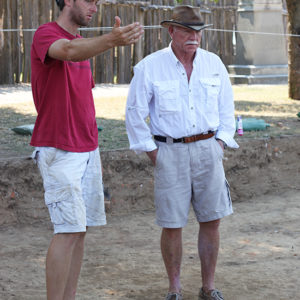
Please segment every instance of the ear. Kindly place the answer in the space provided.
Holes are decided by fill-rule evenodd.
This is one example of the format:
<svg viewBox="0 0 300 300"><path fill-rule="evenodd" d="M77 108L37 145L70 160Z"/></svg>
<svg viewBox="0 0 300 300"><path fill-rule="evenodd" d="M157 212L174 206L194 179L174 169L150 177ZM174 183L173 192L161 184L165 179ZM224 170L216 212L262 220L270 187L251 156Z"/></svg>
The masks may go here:
<svg viewBox="0 0 300 300"><path fill-rule="evenodd" d="M69 6L68 7L72 6L72 5L74 1L75 0L64 0L65 4L65 6Z"/></svg>
<svg viewBox="0 0 300 300"><path fill-rule="evenodd" d="M169 25L168 30L170 36L172 37L172 36L174 32L174 27L171 25Z"/></svg>

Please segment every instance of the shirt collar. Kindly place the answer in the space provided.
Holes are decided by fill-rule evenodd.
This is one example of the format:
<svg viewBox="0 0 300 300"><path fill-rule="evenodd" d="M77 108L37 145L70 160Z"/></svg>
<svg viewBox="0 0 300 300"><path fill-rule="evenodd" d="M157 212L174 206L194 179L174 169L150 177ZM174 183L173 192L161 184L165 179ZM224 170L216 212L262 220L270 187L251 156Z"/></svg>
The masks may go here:
<svg viewBox="0 0 300 300"><path fill-rule="evenodd" d="M171 41L168 47L168 49L170 56L171 59L174 63L175 64L177 65L179 62L180 64L180 62L174 53L171 46L172 42Z"/></svg>

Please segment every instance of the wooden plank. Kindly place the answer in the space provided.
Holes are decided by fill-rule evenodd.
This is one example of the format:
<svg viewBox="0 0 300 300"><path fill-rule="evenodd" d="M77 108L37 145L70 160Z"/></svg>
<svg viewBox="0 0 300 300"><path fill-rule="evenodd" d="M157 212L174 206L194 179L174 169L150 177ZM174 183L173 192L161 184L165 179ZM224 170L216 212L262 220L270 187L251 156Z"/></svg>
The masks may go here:
<svg viewBox="0 0 300 300"><path fill-rule="evenodd" d="M118 58L118 75L117 82L120 83L129 83L131 78L131 50L133 46L129 45L131 46L119 47L118 48L120 55ZM131 11L129 5L119 5L122 9L120 14L119 14L123 20L123 26L125 26L133 22L132 17Z"/></svg>
<svg viewBox="0 0 300 300"><path fill-rule="evenodd" d="M134 46L133 63L132 61L133 66L135 65L143 58L144 54L143 48L145 33L143 36ZM134 4L134 11L135 21L139 22L142 25L144 25L144 14L142 10L141 6L138 2L135 6Z"/></svg>
<svg viewBox="0 0 300 300"><path fill-rule="evenodd" d="M125 83L130 83L131 79L132 79L134 62L133 60L134 46L136 45L130 45L132 46L127 46L125 50L126 61L125 62L125 78L124 76ZM126 8L127 21L128 23L126 24L131 24L131 23L135 22L134 15L134 9L133 5L127 5Z"/></svg>
<svg viewBox="0 0 300 300"><path fill-rule="evenodd" d="M101 10L99 6L98 5L98 10L93 19L91 24L89 25L92 27L100 27L101 21ZM97 57L92 57L94 58L90 59L91 67L94 79L95 81L96 79L96 71ZM95 37L100 35L100 30L96 30L94 31L93 31L91 36L93 36Z"/></svg>
<svg viewBox="0 0 300 300"><path fill-rule="evenodd" d="M233 63L233 48L232 39L233 33L229 32L225 32L224 35L224 42L225 50L224 48L225 56L223 61L225 65L228 65ZM228 30L233 30L234 15L234 11L229 9L228 10L224 10L224 16L225 14L224 23L224 28Z"/></svg>
<svg viewBox="0 0 300 300"><path fill-rule="evenodd" d="M168 46L171 40L169 33L167 28L162 28L161 31L161 48L169 47ZM171 8L167 8L162 11L162 16L160 22L167 20L170 20L172 15L172 10ZM163 3L163 5L170 6L174 5L174 2L171 2L170 4L170 0L164 0Z"/></svg>
<svg viewBox="0 0 300 300"><path fill-rule="evenodd" d="M100 55L96 65L98 77L97 80L98 83L113 83L114 81L114 53L115 49L110 49ZM102 13L101 27L110 27L114 25L114 17L116 14L116 9L114 5L112 4L105 4L101 4L102 8L101 15ZM102 31L101 34L103 34L107 33L107 31ZM99 77L99 82L98 80Z"/></svg>
<svg viewBox="0 0 300 300"><path fill-rule="evenodd" d="M0 67L0 84L10 84L14 83L11 55L12 48L11 43L12 45L12 40L13 32L0 32L0 65L4 67ZM5 29L11 29L11 15L10 0L2 0L0 3L0 28Z"/></svg>
<svg viewBox="0 0 300 300"><path fill-rule="evenodd" d="M218 32L219 36L219 48L218 46L219 52L218 54L223 61L225 54L224 40L225 38L224 36L224 32L222 31L220 31ZM224 17L223 10L218 10L218 22L219 20L218 28L220 29L224 29Z"/></svg>
<svg viewBox="0 0 300 300"><path fill-rule="evenodd" d="M153 52L156 51L161 48L160 37L160 29L153 28L152 30L151 28L151 36L153 47ZM152 11L152 17L153 25L155 26L159 25L159 10L161 10L157 8L153 8ZM156 5L160 5L162 3L158 0L156 0Z"/></svg>
<svg viewBox="0 0 300 300"><path fill-rule="evenodd" d="M92 62L92 67L94 80L96 83L100 83L101 81L101 76L102 70L101 65L102 59L100 55L99 55L95 57ZM102 19L103 11L103 6L101 5L99 5L97 15L96 13L95 22L96 27L98 27L102 26L101 19ZM95 34L97 36L101 35L104 32L99 30L100 31L96 31Z"/></svg>
<svg viewBox="0 0 300 300"><path fill-rule="evenodd" d="M79 34L85 38L95 37L95 36L99 35L99 31L95 30L79 30ZM87 28L86 29L98 27L99 23L99 18L98 20L99 14L100 13L95 13L91 21L88 25L88 26L83 28L83 29ZM95 75L95 71L94 73L95 67L95 63L96 59L97 58L93 57L89 59L91 67L91 70L94 78Z"/></svg>
<svg viewBox="0 0 300 300"><path fill-rule="evenodd" d="M23 51L22 64L23 68L22 73L23 76L22 81L25 82L30 82L30 52L32 40L32 33L27 31L23 31L21 34L23 46ZM22 23L23 29L31 29L32 27L32 22L31 22L33 7L33 0L22 1Z"/></svg>
<svg viewBox="0 0 300 300"><path fill-rule="evenodd" d="M39 20L39 25L41 25L51 21L51 15L52 5L51 1L40 1L38 2Z"/></svg>
<svg viewBox="0 0 300 300"><path fill-rule="evenodd" d="M55 0L52 0L51 2L52 6L51 4L52 9L51 14L51 21L55 21L58 17L60 13L60 11L57 5Z"/></svg>
<svg viewBox="0 0 300 300"><path fill-rule="evenodd" d="M14 83L19 83L20 81L21 65L21 58L20 51L21 47L20 40L20 32L12 32L11 37L12 44L11 55L12 60L11 58L12 69L13 79ZM12 18L11 19L11 28L15 29L19 29L20 25L19 18L20 11L19 10L19 5L17 0L11 0L11 6L10 6Z"/></svg>
<svg viewBox="0 0 300 300"><path fill-rule="evenodd" d="M125 47L117 47L117 83L123 84L124 82L125 84L125 75L126 69L125 71L126 60L126 56L125 51L126 51ZM120 24L124 26L127 25L126 6L124 5L119 4L118 7L118 15L121 19L122 23Z"/></svg>
<svg viewBox="0 0 300 300"><path fill-rule="evenodd" d="M151 29L147 29L145 32L145 42L144 49L145 56L146 56L154 51L154 46L152 40L152 33ZM146 26L150 26L153 25L152 18L152 10L151 8L147 8L145 11L145 18Z"/></svg>

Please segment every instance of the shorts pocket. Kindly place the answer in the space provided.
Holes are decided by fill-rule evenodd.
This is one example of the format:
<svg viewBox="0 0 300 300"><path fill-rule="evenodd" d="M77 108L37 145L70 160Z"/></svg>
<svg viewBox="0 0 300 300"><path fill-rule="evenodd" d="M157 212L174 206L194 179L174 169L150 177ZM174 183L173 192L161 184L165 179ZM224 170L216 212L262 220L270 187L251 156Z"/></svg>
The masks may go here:
<svg viewBox="0 0 300 300"><path fill-rule="evenodd" d="M58 149L51 147L42 147L36 152L38 153L37 158L38 163L40 162L48 166L50 166L55 159L58 151Z"/></svg>
<svg viewBox="0 0 300 300"><path fill-rule="evenodd" d="M63 217L61 215L60 208L59 210L58 204L56 201L55 203L51 203L47 205L48 207L49 213L51 220L52 223L56 225L60 225L64 224Z"/></svg>
<svg viewBox="0 0 300 300"><path fill-rule="evenodd" d="M71 187L69 187L64 188L49 190L45 192L45 201L48 208L52 223L58 225L65 224L65 223L74 225L78 223L76 215L76 210L74 202L74 194Z"/></svg>
<svg viewBox="0 0 300 300"><path fill-rule="evenodd" d="M158 166L160 162L160 158L161 148L159 147L158 146L157 151L158 149L156 157L155 166L156 168Z"/></svg>
<svg viewBox="0 0 300 300"><path fill-rule="evenodd" d="M213 139L214 141L216 152L218 156L218 158L223 159L224 153L224 152L221 147L219 143L216 139Z"/></svg>
<svg viewBox="0 0 300 300"><path fill-rule="evenodd" d="M179 180L180 173L179 167L180 169L180 164L178 161L176 153L172 148L172 146L161 146L158 151L157 159L157 163L154 169L154 176L155 184L156 188L169 188L175 185Z"/></svg>

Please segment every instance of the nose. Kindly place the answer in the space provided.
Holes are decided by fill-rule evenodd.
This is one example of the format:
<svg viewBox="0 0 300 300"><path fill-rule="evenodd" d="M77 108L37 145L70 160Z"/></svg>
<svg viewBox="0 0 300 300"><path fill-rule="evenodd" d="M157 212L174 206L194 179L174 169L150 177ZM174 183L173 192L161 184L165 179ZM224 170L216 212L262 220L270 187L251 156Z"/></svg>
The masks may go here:
<svg viewBox="0 0 300 300"><path fill-rule="evenodd" d="M98 9L96 4L94 1L91 8L91 11L94 13L96 13Z"/></svg>
<svg viewBox="0 0 300 300"><path fill-rule="evenodd" d="M194 39L192 40L197 40L197 32L193 30L191 33L191 36L190 37Z"/></svg>

